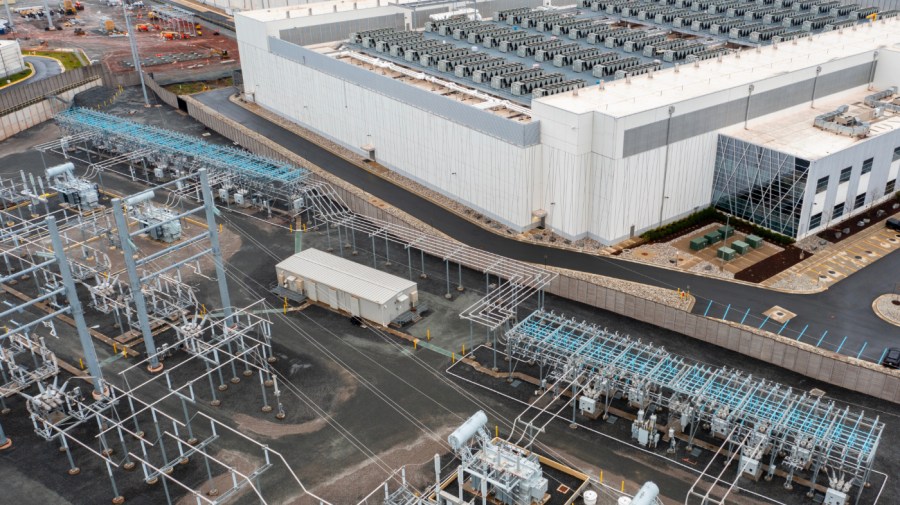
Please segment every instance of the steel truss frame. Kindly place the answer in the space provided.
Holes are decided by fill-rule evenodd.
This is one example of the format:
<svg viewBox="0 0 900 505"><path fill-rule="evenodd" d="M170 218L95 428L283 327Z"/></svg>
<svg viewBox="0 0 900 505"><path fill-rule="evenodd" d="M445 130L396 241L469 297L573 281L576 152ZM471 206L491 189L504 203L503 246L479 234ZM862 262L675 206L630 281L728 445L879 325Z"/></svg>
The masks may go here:
<svg viewBox="0 0 900 505"><path fill-rule="evenodd" d="M722 433L730 443L746 439L756 442L759 434L766 439L764 452L769 460L767 479L772 477L778 465L784 467L788 486L796 472L807 472L815 485L820 471L830 469L833 475L842 475L857 488L857 500L869 476L885 423L830 400L734 370L710 366L668 353L663 349L602 328L538 309L515 326L506 335L509 357L535 363L556 371L577 367L591 374L580 389L582 394L605 397L607 411L610 399L619 391L634 406L643 409L652 404L669 410L671 416L681 419L681 427L691 426L691 443L699 425L708 423L716 433Z"/></svg>
<svg viewBox="0 0 900 505"><path fill-rule="evenodd" d="M535 293L540 294L559 274L530 264L513 260L465 245L451 239L382 220L358 215L349 210L341 197L329 183L320 182L304 184L302 191L305 205L316 212L320 218L330 225L347 230L366 234L371 238L374 252L376 238L384 240L386 245L390 241L401 245L407 250L411 274L412 270L411 254L413 249L444 260L447 271L447 295L450 296L450 262L484 272L487 277L496 276L500 282L498 286L461 313L461 317L483 326L493 331L516 317L517 307Z"/></svg>
<svg viewBox="0 0 900 505"><path fill-rule="evenodd" d="M211 180L218 184L247 190L255 194L264 195L264 200L280 200L291 206L308 174L304 169L252 154L237 148L215 145L197 138L164 129L138 123L111 115L83 108L73 108L56 115L55 119L71 140L63 139L38 146L38 150L60 152L69 157L66 147L81 146L91 155L90 145L114 159L129 162L134 177L133 164L140 159L146 177L148 166L162 168L175 174L176 178L204 167L209 171ZM102 171L116 164L109 160L97 162L86 160L94 169Z"/></svg>
<svg viewBox="0 0 900 505"><path fill-rule="evenodd" d="M46 259L36 259L32 250L33 242L20 242L16 235L12 235L13 243L3 242L3 256L7 274L0 276L0 284L8 284L34 277L37 284L38 296L0 313L0 320L5 320L14 314L22 313L42 302L48 302L52 308L49 314L39 317L30 317L28 322L20 323L9 320L9 326L4 326L5 331L0 337L4 364L13 376L13 384L19 379L15 387L20 391L41 379L46 378L58 371L55 358L45 347L42 340L38 340L39 344L36 350L35 341L28 337L38 326L46 324L52 328L52 322L55 317L69 313L73 319L86 364L90 372L94 396L99 398L108 392L97 357L84 317L70 266L55 218L52 214L46 218L45 223L51 253L45 255ZM34 368L28 373L15 364L16 348L28 347L34 355ZM9 446L9 440L0 426L0 446ZM38 273L45 277L42 285L37 278ZM40 354L42 363L36 358Z"/></svg>
<svg viewBox="0 0 900 505"><path fill-rule="evenodd" d="M213 260L220 297L225 311L226 321L231 319L231 306L215 215L215 209L206 169L201 169L196 173L200 180L198 199L200 205L183 212L168 211L159 220L149 224L140 221L135 230L129 228L128 219L139 205L147 204L155 195L154 190L148 190L123 199L118 198L112 199L113 211L125 263L131 299L135 308L138 323L150 360L148 366L151 371L158 372L162 369L150 322L150 310L163 317L170 317L197 303L192 289L180 282L180 268L198 261L207 256ZM193 237L181 240L152 254L142 255L139 247L131 238L147 233L152 228L180 221L202 212L206 230ZM158 262L170 257L172 253L196 246L202 250L185 258L170 262L165 266L158 266ZM190 180L194 176L186 176L159 186L154 189L180 188L183 182ZM174 269L179 279L174 279L166 274ZM181 203L185 200L175 195ZM105 287L104 292L110 292L109 288Z"/></svg>

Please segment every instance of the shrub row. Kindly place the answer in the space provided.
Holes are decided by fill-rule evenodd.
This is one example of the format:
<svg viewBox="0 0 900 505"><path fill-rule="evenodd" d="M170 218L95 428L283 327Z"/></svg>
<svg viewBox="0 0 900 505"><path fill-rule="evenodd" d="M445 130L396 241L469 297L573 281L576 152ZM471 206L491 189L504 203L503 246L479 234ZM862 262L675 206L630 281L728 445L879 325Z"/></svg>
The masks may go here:
<svg viewBox="0 0 900 505"><path fill-rule="evenodd" d="M708 222L717 221L724 223L730 219L730 224L744 232L754 234L770 242L784 246L792 244L796 241L792 238L735 217L730 217L712 207L708 207L679 220L654 229L649 230L641 234L641 238L651 241L664 239L678 234L694 226Z"/></svg>

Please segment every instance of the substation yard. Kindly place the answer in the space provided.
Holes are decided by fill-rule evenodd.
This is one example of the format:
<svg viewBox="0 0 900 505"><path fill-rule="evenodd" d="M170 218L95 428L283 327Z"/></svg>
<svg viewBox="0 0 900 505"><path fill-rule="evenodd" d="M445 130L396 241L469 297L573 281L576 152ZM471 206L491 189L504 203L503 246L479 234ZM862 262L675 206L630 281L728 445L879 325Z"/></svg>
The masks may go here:
<svg viewBox="0 0 900 505"><path fill-rule="evenodd" d="M189 423L203 441L213 435L206 415L216 420L218 434L206 451L219 462L208 473L200 454L182 460L180 445L168 445L165 460L151 454L150 461L173 472L149 485L139 463L134 471L114 470L116 491L111 488L105 461L88 450L103 451L95 426L78 426L71 434L86 446L69 443L68 454L36 435L22 396L7 397L0 423L14 445L0 454L0 472L5 478L4 502L102 504L119 495L129 503L197 503L186 487L206 493L213 487L224 493L232 484L226 465L245 475L265 466L267 446L272 466L249 480L268 503L320 503L298 485L335 504L356 503L374 491L371 503L382 503L380 485L388 478L392 489L400 485L399 468L406 466L406 478L417 490L434 483L433 456L440 453L445 477L456 471L447 436L479 408L487 414L490 435L520 438L521 428L512 422L523 410L530 419L543 371L526 361L508 360L503 339L458 316L485 295L499 279L446 263L441 258L410 253L402 245L331 227L304 216L295 220L283 212L219 205L217 221L231 305L271 322L270 369L245 375L242 361L207 373L202 360L173 345L163 361L165 376L146 372L147 356L140 334L91 308L86 289L78 288L104 377L114 389L135 390L134 399L152 404L172 419L153 419L152 409L143 409L126 424L131 432L144 431L146 440L158 440L155 435ZM601 471L604 484L633 494L647 480L657 483L663 504L681 503L702 470L718 476L725 457L712 458L721 441L702 429L690 451L681 439L671 455L666 441L653 448L640 447L630 436L636 411L622 399L613 400L608 420L576 416L564 397L536 407L548 409L536 425L547 424L533 446L536 452L586 474L598 488ZM796 393L822 389L830 399L884 422L878 453L859 504L885 504L900 493L900 458L891 450L900 438L900 407L819 383L798 374L649 325L548 295L542 305L549 311L625 334L711 367L735 369L791 387ZM418 283L419 300L430 311L412 326L390 330L356 322L316 303L286 301L271 294L276 264L299 249L320 249ZM19 171L42 177L45 168L67 161L57 153L32 149L60 138L58 126L46 123L21 133L0 146L0 180L20 179ZM232 143L166 106L143 109L139 90L129 89L105 112L191 135L224 147ZM89 379L82 378L84 357L74 326L57 320L53 337L45 327L36 330L60 361L59 385L67 380L89 392ZM771 481L740 478L728 504L813 503L800 477L788 491L781 475ZM198 304L183 317L222 318L222 304L213 261L206 257L195 266L180 269L180 281L194 290ZM113 165L92 181L100 185L102 208L109 212L114 197L139 194L148 188L123 165ZM110 276L126 277L114 233L82 239L111 258ZM7 287L2 296L8 306L38 295L39 284L29 278ZM178 316L157 325L156 348L176 342ZM114 460L121 461L123 446L140 455L138 439L129 435L121 444L112 429L108 437ZM44 316L53 308L33 306L2 321L6 325ZM191 257L203 249L199 243L185 246L157 268ZM243 486L228 498L235 503L260 502L250 486ZM163 247L142 236L133 239L146 259ZM202 212L184 227L185 238L205 231ZM539 307L533 296L517 307L519 321ZM184 402L171 392L173 385L190 385L193 401ZM157 190L154 201L172 203L175 191ZM550 488L563 486L564 477L548 471ZM722 476L727 483L735 479L734 463ZM572 494L555 494L551 504L571 499ZM75 161L75 174L85 174L86 163ZM58 209L58 199L49 197L50 210ZM188 209L197 204L185 201L175 207ZM18 209L6 209L15 218Z"/></svg>

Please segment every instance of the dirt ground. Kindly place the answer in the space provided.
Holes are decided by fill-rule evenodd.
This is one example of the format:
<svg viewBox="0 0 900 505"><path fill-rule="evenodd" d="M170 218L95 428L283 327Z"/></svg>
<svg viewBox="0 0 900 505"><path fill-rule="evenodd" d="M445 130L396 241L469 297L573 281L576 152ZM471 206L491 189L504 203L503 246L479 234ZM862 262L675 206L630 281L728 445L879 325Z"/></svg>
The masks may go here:
<svg viewBox="0 0 900 505"><path fill-rule="evenodd" d="M86 9L78 12L77 16L54 16L54 25L60 29L48 32L46 18L28 19L13 15L16 31L0 37L4 39L20 39L23 50L42 48L75 48L83 50L90 60L101 62L112 72L123 72L131 70L124 62L132 60L128 36L124 36L125 24L122 6L111 7L98 0L83 0ZM215 35L216 29L211 26L202 26L202 35L182 40L165 40L160 33L168 29L162 24L157 31L152 25L160 23L148 20L148 13L153 4L148 4L146 8L136 9L132 24L150 24L150 32L135 31L138 49L142 59L157 58L168 55L198 53L204 57L144 67L147 72L168 72L182 70L209 70L228 65L232 66L239 61L236 41L225 34ZM107 19L112 20L120 34L112 36L106 35L103 27ZM75 35L75 28L82 28L86 34L81 36ZM218 51L227 51L227 58L220 58ZM17 7L28 6L35 2L21 2Z"/></svg>

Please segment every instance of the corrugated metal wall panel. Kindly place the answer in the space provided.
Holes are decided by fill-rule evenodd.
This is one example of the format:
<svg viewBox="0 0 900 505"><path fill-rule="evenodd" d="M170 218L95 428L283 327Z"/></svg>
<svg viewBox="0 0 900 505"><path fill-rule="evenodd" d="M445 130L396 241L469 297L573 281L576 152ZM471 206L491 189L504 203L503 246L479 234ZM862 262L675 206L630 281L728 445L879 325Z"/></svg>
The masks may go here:
<svg viewBox="0 0 900 505"><path fill-rule="evenodd" d="M517 146L528 146L527 141L533 141L533 127L527 131L524 124L506 119L490 112L481 111L470 106L431 92L408 85L402 82L337 60L291 43L270 36L268 45L272 53L316 70L336 77L351 85L357 85L460 124Z"/></svg>

